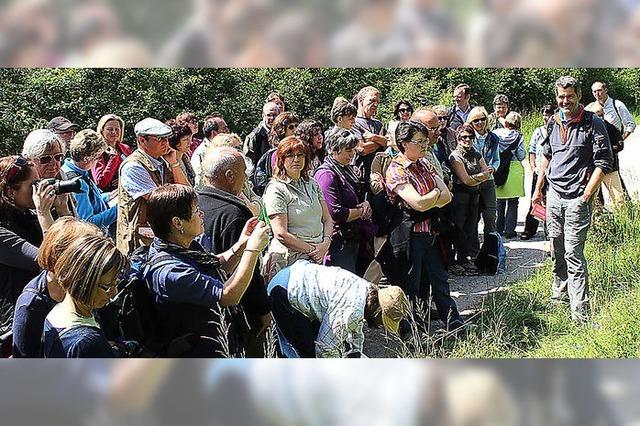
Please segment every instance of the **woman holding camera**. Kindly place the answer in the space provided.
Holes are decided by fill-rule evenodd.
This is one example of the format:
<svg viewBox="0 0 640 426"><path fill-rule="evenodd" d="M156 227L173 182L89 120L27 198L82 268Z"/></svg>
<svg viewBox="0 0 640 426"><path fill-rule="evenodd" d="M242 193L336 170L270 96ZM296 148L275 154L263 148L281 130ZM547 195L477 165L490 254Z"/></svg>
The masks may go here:
<svg viewBox="0 0 640 426"><path fill-rule="evenodd" d="M160 187L151 192L148 199L148 221L156 237L149 249L147 266L143 272L153 295L163 337L164 355L186 357L218 357L224 354L224 349L220 342L222 338L220 308L238 304L250 283L260 254L268 242L268 227L254 218L247 222L239 239L229 250L218 255L209 254L194 238L204 233L203 214L199 207L196 192L191 186L173 184Z"/></svg>
<svg viewBox="0 0 640 426"><path fill-rule="evenodd" d="M96 236L84 236L73 242L56 262L53 272L59 284L66 293L64 299L51 310L45 319L43 337L43 353L46 358L113 358L115 354L94 316L93 311L103 307L117 292L118 279L127 270L128 264L127 258L117 249L115 243L106 237Z"/></svg>
<svg viewBox="0 0 640 426"><path fill-rule="evenodd" d="M54 185L45 182L37 184L39 176L35 165L23 157L18 156L0 157L0 335L10 331L13 317L15 302L24 287L39 271L36 259L38 248L42 242L43 235L54 222L51 211L57 198L55 192Z"/></svg>

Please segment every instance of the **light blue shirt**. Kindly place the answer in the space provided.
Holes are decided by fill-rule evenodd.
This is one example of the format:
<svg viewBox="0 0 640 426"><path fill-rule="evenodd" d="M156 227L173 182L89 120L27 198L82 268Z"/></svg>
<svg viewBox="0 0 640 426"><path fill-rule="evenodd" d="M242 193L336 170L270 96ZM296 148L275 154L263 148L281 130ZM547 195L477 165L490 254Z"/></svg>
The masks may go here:
<svg viewBox="0 0 640 426"><path fill-rule="evenodd" d="M136 161L128 161L121 166L120 173L120 183L133 199L135 200L152 192L157 186L149 173L144 167L143 165ZM141 151L143 155L147 156L151 162L161 174L161 177L164 181L163 172L163 159L156 159Z"/></svg>
<svg viewBox="0 0 640 426"><path fill-rule="evenodd" d="M111 207L108 206L109 194L101 191L93 181L89 171L80 168L67 157L61 169L66 173L74 173L80 175L81 189L81 193L72 193L76 203L76 211L78 218L91 223L101 228L104 232L108 231L108 227L116 221L117 217L117 206Z"/></svg>

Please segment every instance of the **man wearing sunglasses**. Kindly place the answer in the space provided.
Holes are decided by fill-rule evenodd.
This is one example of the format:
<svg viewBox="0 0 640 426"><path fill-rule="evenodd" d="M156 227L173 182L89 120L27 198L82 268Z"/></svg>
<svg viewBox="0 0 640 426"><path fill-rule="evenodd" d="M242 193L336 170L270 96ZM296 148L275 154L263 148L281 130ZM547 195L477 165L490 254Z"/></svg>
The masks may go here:
<svg viewBox="0 0 640 426"><path fill-rule="evenodd" d="M154 236L147 223L146 201L150 193L158 187L168 183L176 183L189 185L188 181L177 160L176 151L169 146L168 138L172 135L172 128L156 119L146 118L135 125L134 130L137 140L138 148L121 164L120 175L117 228L117 246L122 253L128 254L142 245L148 245Z"/></svg>

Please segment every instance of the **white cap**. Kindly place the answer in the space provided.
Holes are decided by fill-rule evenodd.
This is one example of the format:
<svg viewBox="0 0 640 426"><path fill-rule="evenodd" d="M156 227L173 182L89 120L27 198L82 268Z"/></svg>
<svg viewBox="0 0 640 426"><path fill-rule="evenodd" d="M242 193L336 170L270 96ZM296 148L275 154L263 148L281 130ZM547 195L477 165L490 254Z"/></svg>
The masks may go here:
<svg viewBox="0 0 640 426"><path fill-rule="evenodd" d="M166 137L170 137L172 134L172 128L166 124L156 119L152 118L146 118L139 122L135 125L134 130L136 136L147 136Z"/></svg>

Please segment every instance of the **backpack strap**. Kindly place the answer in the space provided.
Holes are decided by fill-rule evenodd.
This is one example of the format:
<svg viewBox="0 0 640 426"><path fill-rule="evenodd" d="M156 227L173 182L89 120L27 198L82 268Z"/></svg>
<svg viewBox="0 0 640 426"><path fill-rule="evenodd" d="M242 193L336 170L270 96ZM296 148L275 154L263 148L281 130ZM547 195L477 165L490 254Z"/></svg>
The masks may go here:
<svg viewBox="0 0 640 426"><path fill-rule="evenodd" d="M620 120L622 130L620 131L623 132L624 132L624 122L619 111L617 106L616 105L616 100L613 98L611 98L613 106L614 109Z"/></svg>

